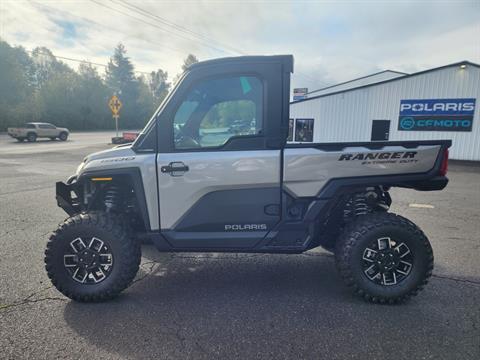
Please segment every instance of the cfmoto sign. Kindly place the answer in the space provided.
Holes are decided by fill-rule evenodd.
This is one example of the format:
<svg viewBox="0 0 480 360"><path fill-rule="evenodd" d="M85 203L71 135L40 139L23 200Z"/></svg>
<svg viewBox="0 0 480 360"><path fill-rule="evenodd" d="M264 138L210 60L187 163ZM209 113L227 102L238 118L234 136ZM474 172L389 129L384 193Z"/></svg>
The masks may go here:
<svg viewBox="0 0 480 360"><path fill-rule="evenodd" d="M400 128L403 130L410 130L414 128L415 126L415 122L413 118L411 117L405 117L400 119Z"/></svg>
<svg viewBox="0 0 480 360"><path fill-rule="evenodd" d="M472 129L475 106L476 99L472 98L465 99L431 99L401 100L399 117L398 130L405 131L471 131Z"/></svg>

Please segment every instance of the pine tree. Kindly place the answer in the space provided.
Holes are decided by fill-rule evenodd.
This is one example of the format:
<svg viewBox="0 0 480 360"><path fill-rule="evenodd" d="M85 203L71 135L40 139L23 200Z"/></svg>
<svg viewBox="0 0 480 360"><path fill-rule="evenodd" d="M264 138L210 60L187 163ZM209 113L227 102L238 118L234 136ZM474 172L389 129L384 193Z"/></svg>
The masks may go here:
<svg viewBox="0 0 480 360"><path fill-rule="evenodd" d="M184 72L193 64L198 62L199 61L197 57L195 55L191 54L190 53L184 61L184 65L183 63L182 68L183 72Z"/></svg>
<svg viewBox="0 0 480 360"><path fill-rule="evenodd" d="M126 50L123 44L119 43L114 50L114 53L109 62L106 71L106 84L111 89L112 93L117 95L123 103L121 114L125 127L130 128L134 128L144 124L142 120L141 124L136 110L138 97L139 97L139 84L134 74L134 67L130 60L126 55Z"/></svg>

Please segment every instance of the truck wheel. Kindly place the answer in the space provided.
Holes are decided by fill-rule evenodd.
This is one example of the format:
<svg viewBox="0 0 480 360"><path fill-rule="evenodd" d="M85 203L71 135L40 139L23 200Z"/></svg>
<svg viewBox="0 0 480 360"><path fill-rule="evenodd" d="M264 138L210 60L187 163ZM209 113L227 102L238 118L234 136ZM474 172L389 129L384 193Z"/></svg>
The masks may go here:
<svg viewBox="0 0 480 360"><path fill-rule="evenodd" d="M395 303L402 302L415 295L424 287L432 273L433 267L433 254L431 246L426 236L417 226L405 218L392 213L377 213L362 216L347 227L337 241L335 255L338 269L345 283L366 300L376 303Z"/></svg>
<svg viewBox="0 0 480 360"><path fill-rule="evenodd" d="M59 134L59 139L62 141L66 141L68 137L68 134L65 132L63 132Z"/></svg>
<svg viewBox="0 0 480 360"><path fill-rule="evenodd" d="M37 138L37 135L34 133L29 133L28 132L27 137L28 142L35 142Z"/></svg>
<svg viewBox="0 0 480 360"><path fill-rule="evenodd" d="M93 212L76 215L68 219L50 236L45 253L45 264L47 273L53 284L64 295L76 301L85 302L94 302L107 300L113 298L130 285L138 270L141 257L140 243L131 237L128 226L119 218L102 212Z"/></svg>

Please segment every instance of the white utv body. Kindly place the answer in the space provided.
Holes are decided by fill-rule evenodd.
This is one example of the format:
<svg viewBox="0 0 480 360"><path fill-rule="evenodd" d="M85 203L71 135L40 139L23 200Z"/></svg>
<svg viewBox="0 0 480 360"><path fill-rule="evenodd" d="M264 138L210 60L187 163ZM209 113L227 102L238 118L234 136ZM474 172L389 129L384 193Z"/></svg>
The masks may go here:
<svg viewBox="0 0 480 360"><path fill-rule="evenodd" d="M300 253L319 246L334 252L339 270L347 285L366 299L375 302L400 302L417 293L427 281L433 268L433 251L423 232L409 220L388 212L391 201L388 190L394 186L426 191L443 189L447 185L446 171L450 141L371 142L363 143L287 144L289 109L290 75L293 71L293 56L252 56L205 61L192 65L157 111L134 143L87 156L72 177L56 184L57 202L70 216L51 236L46 249L46 269L54 285L67 296L77 301L97 301L111 298L128 286L135 276L140 262L140 239L149 238L160 251Z"/></svg>

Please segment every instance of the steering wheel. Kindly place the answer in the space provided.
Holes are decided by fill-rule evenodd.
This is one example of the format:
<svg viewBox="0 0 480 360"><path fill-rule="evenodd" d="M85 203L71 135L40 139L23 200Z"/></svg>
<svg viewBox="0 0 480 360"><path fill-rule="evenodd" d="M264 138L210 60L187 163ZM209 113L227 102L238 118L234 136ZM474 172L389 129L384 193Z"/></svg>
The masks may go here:
<svg viewBox="0 0 480 360"><path fill-rule="evenodd" d="M200 143L194 138L190 136L184 134L181 129L179 129L177 134L175 134L175 147L178 148L197 148L201 147Z"/></svg>

